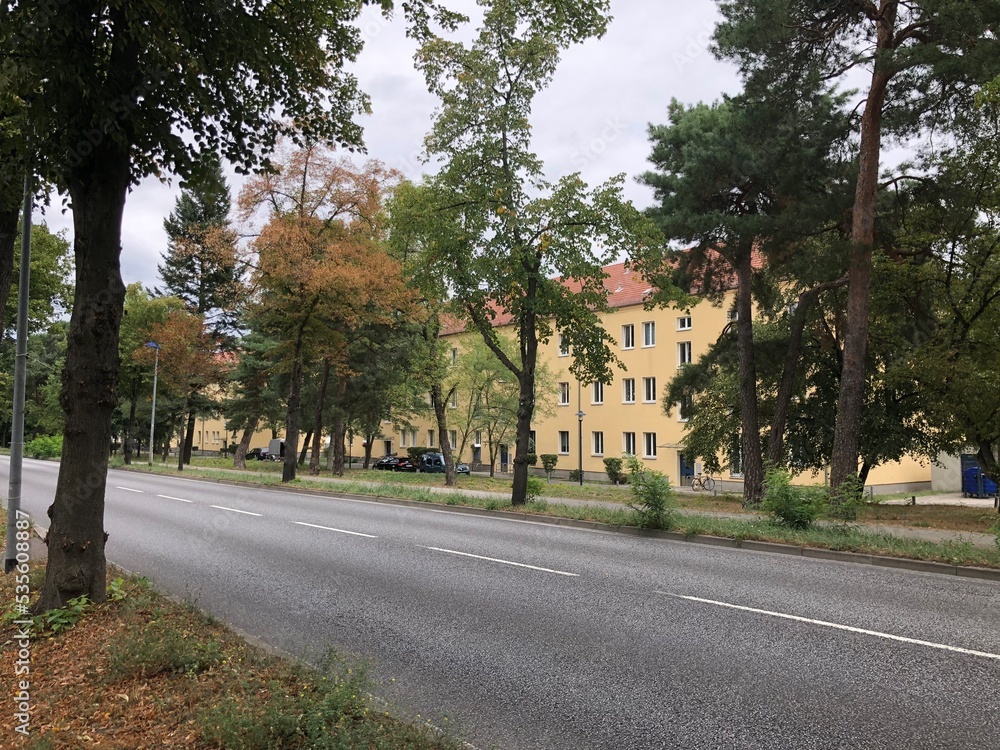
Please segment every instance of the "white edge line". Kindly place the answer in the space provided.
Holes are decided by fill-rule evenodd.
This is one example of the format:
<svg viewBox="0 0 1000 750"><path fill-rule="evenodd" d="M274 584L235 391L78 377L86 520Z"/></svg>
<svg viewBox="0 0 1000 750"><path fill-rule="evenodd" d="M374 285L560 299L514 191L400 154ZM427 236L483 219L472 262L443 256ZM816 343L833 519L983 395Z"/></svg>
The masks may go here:
<svg viewBox="0 0 1000 750"><path fill-rule="evenodd" d="M192 500L171 496L159 494L158 493L157 497L168 499L175 500L187 503L192 503Z"/></svg>
<svg viewBox="0 0 1000 750"><path fill-rule="evenodd" d="M254 516L260 517L264 514L250 512L231 508L223 506L211 505L210 507L232 512Z"/></svg>
<svg viewBox="0 0 1000 750"><path fill-rule="evenodd" d="M373 539L379 538L377 536L351 531L329 527L302 522L292 522L293 524L324 530Z"/></svg>
<svg viewBox="0 0 1000 750"><path fill-rule="evenodd" d="M821 626L864 635L872 636L905 643L997 660L1000 660L1000 654L995 654L968 649L870 630L798 616L696 597L674 594L658 590L656 593L685 600L718 606Z"/></svg>
<svg viewBox="0 0 1000 750"><path fill-rule="evenodd" d="M114 486L118 489L131 492L138 493L144 493L144 491L143 490L126 487L120 486Z"/></svg>
<svg viewBox="0 0 1000 750"><path fill-rule="evenodd" d="M496 558L482 556L464 552L434 547L427 547L427 549L444 553L504 564L524 568L550 573L571 577L579 577L579 574L540 567Z"/></svg>

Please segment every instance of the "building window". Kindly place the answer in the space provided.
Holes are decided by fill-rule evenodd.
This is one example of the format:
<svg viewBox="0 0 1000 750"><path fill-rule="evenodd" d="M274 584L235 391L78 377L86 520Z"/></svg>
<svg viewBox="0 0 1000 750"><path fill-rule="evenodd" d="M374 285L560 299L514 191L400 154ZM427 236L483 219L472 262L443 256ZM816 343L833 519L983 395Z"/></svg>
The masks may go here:
<svg viewBox="0 0 1000 750"><path fill-rule="evenodd" d="M690 418L693 406L693 400L692 396L685 393L677 404L678 416L678 422L688 422Z"/></svg>
<svg viewBox="0 0 1000 750"><path fill-rule="evenodd" d="M408 430L402 430L400 434L401 438L400 443L401 447L408 447Z"/></svg>
<svg viewBox="0 0 1000 750"><path fill-rule="evenodd" d="M730 475L733 477L743 477L742 456L742 447L741 438L739 433L735 433L731 438L729 448L729 453Z"/></svg>
<svg viewBox="0 0 1000 750"><path fill-rule="evenodd" d="M634 378L627 378L623 380L623 403L635 403L636 399L635 380Z"/></svg>
<svg viewBox="0 0 1000 750"><path fill-rule="evenodd" d="M656 377L647 377L643 379L644 399L644 403L656 403Z"/></svg>
<svg viewBox="0 0 1000 750"><path fill-rule="evenodd" d="M432 448L434 447L434 430L428 430L428 434L427 445Z"/></svg>
<svg viewBox="0 0 1000 750"><path fill-rule="evenodd" d="M564 357L570 355L570 349L568 341L566 334L559 334L558 340L559 342L559 356Z"/></svg>
<svg viewBox="0 0 1000 750"><path fill-rule="evenodd" d="M452 364L456 364L458 356L458 348L452 348L450 355Z"/></svg>
<svg viewBox="0 0 1000 750"><path fill-rule="evenodd" d="M604 455L604 436L602 431L593 431L592 435L593 455Z"/></svg>
<svg viewBox="0 0 1000 750"><path fill-rule="evenodd" d="M457 449L457 430L449 430L449 436L450 446L453 451Z"/></svg>
<svg viewBox="0 0 1000 750"><path fill-rule="evenodd" d="M678 342L678 367L692 363L692 345L690 341Z"/></svg>
<svg viewBox="0 0 1000 750"><path fill-rule="evenodd" d="M677 330L682 331L692 330L692 319L690 315L686 315L678 318L677 321Z"/></svg>
<svg viewBox="0 0 1000 750"><path fill-rule="evenodd" d="M559 405L569 405L570 401L570 384L567 382L560 382L559 385L560 392Z"/></svg>
<svg viewBox="0 0 1000 750"><path fill-rule="evenodd" d="M411 446L416 448L417 444L417 430L413 428L410 432L411 440Z"/></svg>
<svg viewBox="0 0 1000 750"><path fill-rule="evenodd" d="M621 345L622 349L633 349L635 346L635 330L633 324L622 325L622 332Z"/></svg>
<svg viewBox="0 0 1000 750"><path fill-rule="evenodd" d="M568 454L570 450L570 433L567 431L559 431L559 454Z"/></svg>
<svg viewBox="0 0 1000 750"><path fill-rule="evenodd" d="M599 404L603 404L604 398L604 384L600 382L596 382L592 384L593 396L592 403L596 405Z"/></svg>
<svg viewBox="0 0 1000 750"><path fill-rule="evenodd" d="M649 322L642 323L643 329L643 347L651 347L655 346L655 322Z"/></svg>
<svg viewBox="0 0 1000 750"><path fill-rule="evenodd" d="M636 434L633 432L625 432L623 435L623 454L636 455Z"/></svg>
<svg viewBox="0 0 1000 750"><path fill-rule="evenodd" d="M734 322L738 320L738 311L734 306L727 311L727 322Z"/></svg>
<svg viewBox="0 0 1000 750"><path fill-rule="evenodd" d="M529 453L536 453L536 430L529 430Z"/></svg>
<svg viewBox="0 0 1000 750"><path fill-rule="evenodd" d="M656 458L657 452L657 446L656 433L651 432L643 433L644 439L644 458L651 459Z"/></svg>

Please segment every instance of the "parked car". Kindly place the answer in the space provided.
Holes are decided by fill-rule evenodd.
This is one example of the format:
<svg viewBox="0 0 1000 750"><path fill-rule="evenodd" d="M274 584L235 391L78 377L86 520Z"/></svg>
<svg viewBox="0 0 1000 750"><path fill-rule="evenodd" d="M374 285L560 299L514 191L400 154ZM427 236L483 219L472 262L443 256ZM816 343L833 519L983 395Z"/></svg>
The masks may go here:
<svg viewBox="0 0 1000 750"><path fill-rule="evenodd" d="M416 472L418 469L418 463L414 460L410 458L400 458L392 468L392 470L400 472Z"/></svg>
<svg viewBox="0 0 1000 750"><path fill-rule="evenodd" d="M245 459L248 460L267 460L267 452L265 448L257 447L249 450L246 454Z"/></svg>
<svg viewBox="0 0 1000 750"><path fill-rule="evenodd" d="M445 463L443 453L433 452L424 453L421 459L419 469L421 473L445 473Z"/></svg>
<svg viewBox="0 0 1000 750"><path fill-rule="evenodd" d="M456 473L461 474L470 475L471 471L469 465L461 463L456 466Z"/></svg>
<svg viewBox="0 0 1000 750"><path fill-rule="evenodd" d="M384 456L375 462L374 469L379 470L393 470L398 464L400 460L397 456Z"/></svg>

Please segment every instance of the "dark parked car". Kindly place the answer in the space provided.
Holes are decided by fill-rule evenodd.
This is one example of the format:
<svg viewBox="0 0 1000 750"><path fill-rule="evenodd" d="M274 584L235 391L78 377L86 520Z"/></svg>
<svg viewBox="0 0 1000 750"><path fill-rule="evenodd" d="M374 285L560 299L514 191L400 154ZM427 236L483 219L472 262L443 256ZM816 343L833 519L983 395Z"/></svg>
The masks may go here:
<svg viewBox="0 0 1000 750"><path fill-rule="evenodd" d="M423 473L444 473L445 469L444 454L435 452L429 452L422 455L419 470Z"/></svg>
<svg viewBox="0 0 1000 750"><path fill-rule="evenodd" d="M375 462L374 469L379 470L393 470L398 464L400 460L397 456L384 456Z"/></svg>
<svg viewBox="0 0 1000 750"><path fill-rule="evenodd" d="M470 475L471 471L469 465L461 463L456 466L456 473L461 474Z"/></svg>
<svg viewBox="0 0 1000 750"><path fill-rule="evenodd" d="M418 469L418 465L416 461L410 458L400 458L394 466L392 467L394 471L405 472L416 472Z"/></svg>
<svg viewBox="0 0 1000 750"><path fill-rule="evenodd" d="M245 459L248 460L268 460L267 452L265 448L256 447L249 450L246 454Z"/></svg>

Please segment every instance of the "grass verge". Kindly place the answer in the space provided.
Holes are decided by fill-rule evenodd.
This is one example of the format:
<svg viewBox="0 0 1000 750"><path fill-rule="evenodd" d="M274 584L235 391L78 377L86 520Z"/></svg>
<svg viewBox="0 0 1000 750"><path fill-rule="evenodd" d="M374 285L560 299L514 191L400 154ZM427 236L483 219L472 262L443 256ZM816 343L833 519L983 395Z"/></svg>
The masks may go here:
<svg viewBox="0 0 1000 750"><path fill-rule="evenodd" d="M460 745L427 726L397 720L374 702L364 670L332 658L319 671L267 654L195 609L159 596L144 578L119 578L112 572L108 603L87 605L71 625L54 632L41 621L31 641L30 686L32 721L28 738L7 732L2 746L47 750L85 747L256 750L288 749L449 750ZM0 624L0 642L9 656L17 629L6 616ZM4 658L0 667L0 684L15 686L14 658ZM0 577L0 596L5 603L14 599L14 576ZM34 564L31 575L38 582L42 564Z"/></svg>

